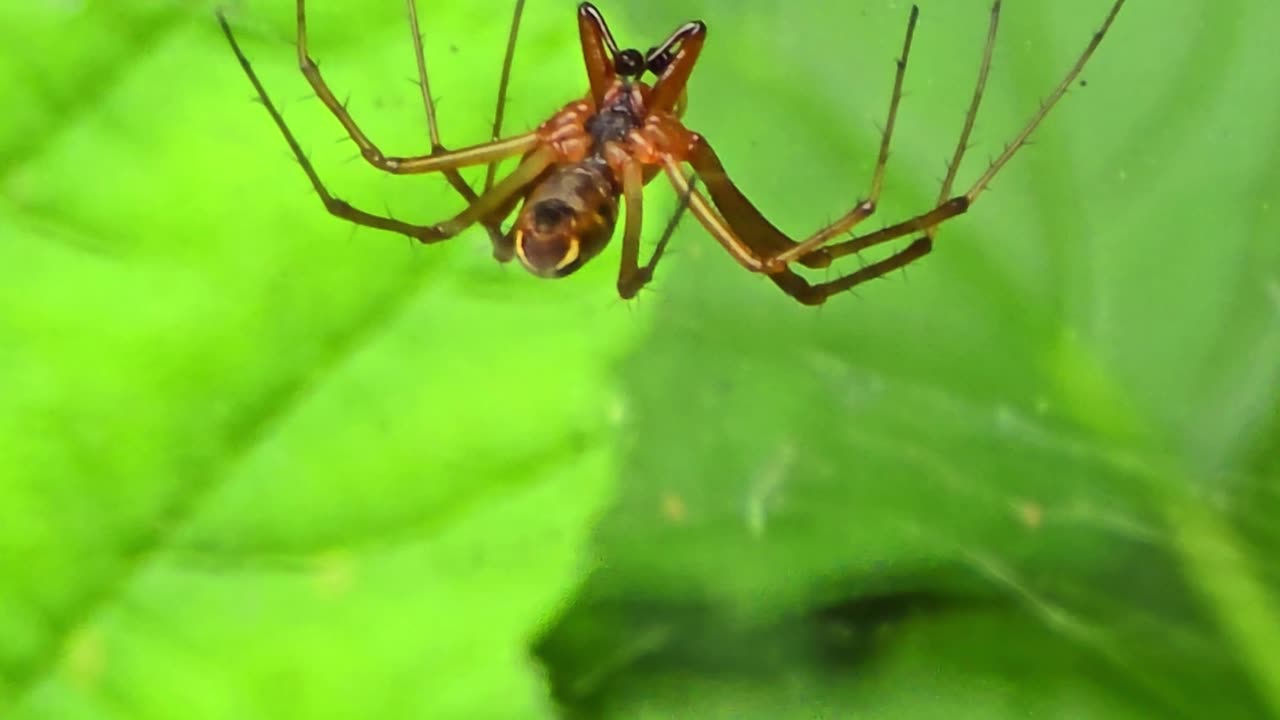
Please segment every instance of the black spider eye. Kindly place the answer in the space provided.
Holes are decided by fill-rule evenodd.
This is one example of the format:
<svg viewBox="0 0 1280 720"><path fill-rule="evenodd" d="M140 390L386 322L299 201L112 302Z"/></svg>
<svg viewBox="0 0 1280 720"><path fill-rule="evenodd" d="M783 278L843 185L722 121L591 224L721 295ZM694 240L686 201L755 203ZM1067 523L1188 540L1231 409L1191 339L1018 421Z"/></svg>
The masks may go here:
<svg viewBox="0 0 1280 720"><path fill-rule="evenodd" d="M655 75L661 75L669 65L672 58L672 55L669 49L657 54L658 48L653 46L646 54L647 58L647 70Z"/></svg>
<svg viewBox="0 0 1280 720"><path fill-rule="evenodd" d="M644 72L646 65L645 58L638 50L632 49L627 49L618 53L615 59L615 70L617 74L626 77L636 77Z"/></svg>

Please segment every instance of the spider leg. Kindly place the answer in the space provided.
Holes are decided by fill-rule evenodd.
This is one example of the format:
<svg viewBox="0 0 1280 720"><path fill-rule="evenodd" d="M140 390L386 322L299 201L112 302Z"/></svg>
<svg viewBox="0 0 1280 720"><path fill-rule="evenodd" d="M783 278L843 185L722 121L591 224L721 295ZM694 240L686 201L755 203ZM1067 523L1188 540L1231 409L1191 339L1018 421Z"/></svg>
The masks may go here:
<svg viewBox="0 0 1280 720"><path fill-rule="evenodd" d="M950 196L959 167L965 153L969 147L969 141L985 90L994 50L994 45L998 29L1001 5L1002 0L994 0L990 13L990 19L977 80L971 102L965 116L961 132L952 157L948 163L947 170L937 201L939 205ZM931 238L936 237L936 225L925 232Z"/></svg>
<svg viewBox="0 0 1280 720"><path fill-rule="evenodd" d="M669 180L681 196L687 199L688 209L733 258L746 269L756 272L764 272L764 260L762 255L755 247L736 232L724 215L713 206L700 191L695 188L680 168L680 164L672 155L663 159L663 168ZM699 172L710 191L712 189L711 181Z"/></svg>
<svg viewBox="0 0 1280 720"><path fill-rule="evenodd" d="M514 172L452 219L435 225L422 225L405 222L367 212L333 196L325 186L265 89L239 45L224 15L218 11L217 19L239 62L273 121L281 132L300 166L328 211L332 214L358 224L399 233L425 243L436 242L451 237L472 224L485 220L507 205L512 197L518 195L548 167L554 162L555 154L550 147L541 147L528 155ZM437 156L433 160L458 155L466 150Z"/></svg>
<svg viewBox="0 0 1280 720"><path fill-rule="evenodd" d="M1001 2L996 0L993 4L989 29L977 86L969 109L966 115L963 129L940 194L937 208L901 223L823 249L832 259L844 256L877 244L922 230L930 240L935 238L939 224L968 210L986 188L992 179L1027 142L1031 135L1075 81L1113 23L1126 0L1116 0L1101 26L1094 34L1076 62L1015 138L963 195L947 199L953 185L960 161L966 149L982 95L990 65Z"/></svg>
<svg viewBox="0 0 1280 720"><path fill-rule="evenodd" d="M803 241L775 255L773 259L775 263L789 263L809 254L828 243L831 239L848 231L874 213L882 191L892 137L901 100L905 74L919 13L918 7L913 5L909 17L902 53L896 64L895 78L885 128L883 132L870 190L866 199L859 203L850 211Z"/></svg>
<svg viewBox="0 0 1280 720"><path fill-rule="evenodd" d="M651 280L653 261L642 269L638 267L639 247L643 214L643 184L642 169L639 163L629 159L624 164L621 182L625 204L626 217L621 250L621 263L617 283L618 294L624 299L629 299L635 296L641 288Z"/></svg>
<svg viewBox="0 0 1280 720"><path fill-rule="evenodd" d="M673 214L669 220L648 261L644 266L638 266L643 207L642 203L645 174L642 164L628 160L624 166L622 182L623 194L626 205L626 222L622 241L621 262L617 284L619 295L624 299L631 299L647 284L652 280L654 271L678 225L688 207L695 180L690 182L686 192L682 193Z"/></svg>
<svg viewBox="0 0 1280 720"><path fill-rule="evenodd" d="M515 246L513 237L509 234L499 234L493 241L493 257L499 262L506 263L515 258ZM515 192L506 201L488 216L487 221L494 225L500 225L516 208L525 196L527 192ZM536 180L528 184L526 188L536 184Z"/></svg>
<svg viewBox="0 0 1280 720"><path fill-rule="evenodd" d="M1114 22L1126 0L1115 0L1105 19L1071 69L1009 145L964 194L948 199L961 158L966 150L991 63L1001 0L994 0L978 81L957 148L949 167L937 207L889 227L833 245L821 245L836 234L830 229L843 223L842 232L858 222L848 222L862 206L802 242L797 244L766 221L729 180L713 151L700 136L692 135L687 156L674 153L664 161L664 170L678 191L690 192L690 209L703 225L745 268L766 274L789 295L806 304L821 304L831 295L896 270L930 253L939 224L968 211L993 178L1011 160L1075 81ZM919 233L917 237L904 249L853 272L827 282L813 284L791 270L786 262L795 262L810 267L826 267L832 260L887 241ZM680 160L688 161L703 177L716 206L691 189L679 169ZM913 12L886 131L887 136L892 125L915 17ZM881 157L872 186L873 194L878 194L888 147L887 140L882 140ZM802 248L811 244L818 246L806 253Z"/></svg>
<svg viewBox="0 0 1280 720"><path fill-rule="evenodd" d="M799 243L789 238L765 218L732 182L715 152L702 136L694 136L688 161L703 179L717 207L741 239L765 261L765 272L785 270L787 263L798 262L813 269L829 266L832 258L820 248L833 238L846 232L873 213L881 195L893 132L901 99L906 68L919 13L917 8L913 6L908 22L902 54L896 65L895 79L886 123L868 197L844 215Z"/></svg>
<svg viewBox="0 0 1280 720"><path fill-rule="evenodd" d="M702 180L718 211L716 215L731 228L737 242L746 246L737 251L730 250L735 256L744 255L761 258L777 255L795 246L794 242L762 215L732 181L711 146L698 135L687 160ZM830 259L818 251L799 258L797 262L812 268L822 268L830 265ZM684 185L677 185L677 192L685 192ZM696 200L691 200L691 208L698 204Z"/></svg>
<svg viewBox="0 0 1280 720"><path fill-rule="evenodd" d="M418 76L427 122L432 156L448 151L441 142L433 98L430 90L429 79L426 67L422 33L418 17L416 0L407 0L407 5ZM474 202L478 197L469 184L456 169L447 169L442 172L446 179L468 204ZM499 254L499 245L504 242L505 238L500 226L501 218L495 221L485 221L481 223L485 228L495 249L495 255ZM484 189L488 190L493 183L489 182Z"/></svg>
<svg viewBox="0 0 1280 720"><path fill-rule="evenodd" d="M696 185L697 180L696 176L689 181L689 192L685 193L680 196L676 206L656 246L647 266L651 275L654 268L662 256L669 242L689 208L690 196Z"/></svg>
<svg viewBox="0 0 1280 720"><path fill-rule="evenodd" d="M1026 125L964 195L972 203L978 198L1001 168L1007 164L1018 150L1026 144L1032 134L1075 82L1113 24L1126 0L1115 0L1103 23L1092 36L1088 44L1075 63L1059 84L1041 104Z"/></svg>
<svg viewBox="0 0 1280 720"><path fill-rule="evenodd" d="M664 52L670 53L670 48L678 43L679 47L674 54L655 82L649 101L650 112L672 112L681 115L683 108L676 109L684 98L687 84L704 44L707 30L705 24L700 21L691 21L678 28L663 44Z"/></svg>
<svg viewBox="0 0 1280 720"><path fill-rule="evenodd" d="M789 269L769 275L770 279L787 294L806 305L819 305L832 295L844 291L864 282L877 278L903 267L928 254L932 249L932 239L925 234L912 242L905 248L881 260L864 266L857 270L827 282L812 284L799 275Z"/></svg>
<svg viewBox="0 0 1280 720"><path fill-rule="evenodd" d="M962 195L953 198L924 213L882 229L824 248L825 252L833 259L856 253L870 247L918 232L923 232L932 239L931 230L947 220L967 212L972 203L967 196Z"/></svg>
<svg viewBox="0 0 1280 720"><path fill-rule="evenodd" d="M507 96L518 32L525 3L525 0L516 0L515 6L501 73L494 119L491 134L491 141L498 141L501 136ZM484 187L486 191L493 187L498 166L497 162L491 162L487 168Z"/></svg>
<svg viewBox="0 0 1280 720"><path fill-rule="evenodd" d="M918 259L929 252L932 244L929 238L921 237L906 248L886 258L828 282L813 284L784 265L781 269L767 272L770 279L787 294L805 305L820 305L831 295L890 272ZM767 259L759 255L752 246L743 241L724 218L684 176L673 159L663 164L668 177L679 192L688 198L688 208L711 235L741 264L749 270L764 272ZM912 222L917 230L940 221L945 213L964 212L957 206L948 206L931 212L900 225L905 226ZM895 238L911 231L903 229Z"/></svg>
<svg viewBox="0 0 1280 720"><path fill-rule="evenodd" d="M596 107L602 106L606 93L616 79L616 73L613 57L618 51L618 47L603 17L591 3L585 2L579 6L578 16L581 46L588 77L591 97Z"/></svg>
<svg viewBox="0 0 1280 720"><path fill-rule="evenodd" d="M556 162L556 152L549 147L541 147L522 160L515 170L500 181L491 189L483 194L477 201L450 220L430 227L441 235L433 239L442 239L454 235L468 227L508 208L513 198L519 196L549 168Z"/></svg>
<svg viewBox="0 0 1280 720"><path fill-rule="evenodd" d="M299 67L320 100L334 115L360 149L362 157L376 168L393 174L412 174L454 170L460 167L496 161L528 151L538 142L534 133L447 152L435 146L429 155L408 157L388 157L367 137L324 81L318 67L308 54L306 30L305 0L297 0L297 48ZM425 62L419 67L425 73ZM415 11L415 36L417 32ZM429 116L434 118L434 108ZM423 89L427 91L424 80Z"/></svg>

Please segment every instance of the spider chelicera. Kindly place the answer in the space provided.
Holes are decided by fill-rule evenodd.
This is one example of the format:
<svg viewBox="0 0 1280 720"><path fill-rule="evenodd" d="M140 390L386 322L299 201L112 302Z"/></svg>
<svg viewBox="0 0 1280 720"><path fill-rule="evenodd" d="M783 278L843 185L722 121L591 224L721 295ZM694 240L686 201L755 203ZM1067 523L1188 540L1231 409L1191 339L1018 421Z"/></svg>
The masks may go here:
<svg viewBox="0 0 1280 720"><path fill-rule="evenodd" d="M396 175L440 172L468 204L465 210L442 223L419 225L361 210L329 193L259 80L221 12L217 17L245 73L329 212L354 223L399 233L427 244L445 240L478 223L488 230L496 258L504 263L515 257L533 274L554 279L572 273L604 248L615 231L619 197L625 199L626 213L617 288L623 298L633 297L652 277L675 225L669 224L646 264L639 265L643 186L662 172L680 195L681 203L746 270L765 274L788 295L805 304L821 304L832 295L911 263L930 252L939 224L966 212L1076 80L1126 1L1117 0L1075 64L1022 129L965 193L951 197L955 177L968 144L989 72L1001 8L1001 0L994 0L976 86L936 207L904 221L861 235L843 237L875 212L881 192L908 59L919 12L912 7L868 195L844 215L800 241L793 240L768 221L735 186L706 139L682 125L686 86L706 39L707 27L700 21L687 22L650 50L620 49L600 12L590 2L579 5L577 16L590 93L564 106L534 131L500 140L504 100L524 0L517 0L504 62L492 142L450 151L441 144L427 76L415 0L408 0L408 11L432 150L427 156L387 157L364 133L324 81L307 48L305 0L297 0L297 50L300 70L373 167ZM904 236L913 238L907 246L883 259L827 282L811 283L791 267L826 268L836 259ZM457 169L477 165L489 166L483 189L478 195ZM522 158L510 175L495 183L496 164L515 155ZM519 214L507 232L501 226L519 205ZM700 179L711 201L693 183ZM684 165L692 167L694 180L685 174Z"/></svg>

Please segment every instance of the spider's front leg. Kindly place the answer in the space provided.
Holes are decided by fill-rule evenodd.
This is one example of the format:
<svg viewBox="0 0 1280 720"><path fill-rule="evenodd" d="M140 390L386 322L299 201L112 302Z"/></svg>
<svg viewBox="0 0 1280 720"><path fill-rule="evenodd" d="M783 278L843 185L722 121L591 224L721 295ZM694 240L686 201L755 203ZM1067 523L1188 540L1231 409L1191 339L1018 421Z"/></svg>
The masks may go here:
<svg viewBox="0 0 1280 720"><path fill-rule="evenodd" d="M428 168L420 171L445 170L494 161L525 152L529 153L512 174L472 202L464 211L447 221L432 225L414 224L364 211L334 196L325 186L265 89L238 43L224 15L218 11L216 17L238 61L272 120L279 130L318 196L331 214L361 225L403 234L423 243L437 242L453 236L475 223L491 220L557 159L557 151L536 133L500 143L491 143L420 158L407 159L405 165Z"/></svg>
<svg viewBox="0 0 1280 720"><path fill-rule="evenodd" d="M370 140L347 110L345 103L339 102L323 78L316 63L311 57L308 50L305 0L296 0L296 47L299 68L319 99L341 124L360 151L361 157L374 167L387 172L397 172L400 159L387 157L376 144ZM435 120L434 107L429 94L429 87L417 18L416 1L408 0L408 8L416 55L418 60L419 82L426 104L430 138L432 143L432 149L428 157L438 156L447 151L440 142ZM443 168L441 172L452 187L470 204L478 197L466 181L455 168ZM488 230L494 243L501 234L497 228L490 226Z"/></svg>

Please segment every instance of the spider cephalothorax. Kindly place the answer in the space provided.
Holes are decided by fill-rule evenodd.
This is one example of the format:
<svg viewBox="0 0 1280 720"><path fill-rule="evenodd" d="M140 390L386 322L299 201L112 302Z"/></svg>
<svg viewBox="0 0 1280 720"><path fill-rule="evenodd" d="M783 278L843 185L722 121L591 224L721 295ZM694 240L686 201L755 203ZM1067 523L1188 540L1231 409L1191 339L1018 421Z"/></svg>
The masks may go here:
<svg viewBox="0 0 1280 720"><path fill-rule="evenodd" d="M688 81L704 44L707 27L700 21L687 22L646 52L618 47L601 13L589 2L578 6L578 27L590 89L584 98L569 103L532 132L499 140L505 92L523 0L517 1L491 142L450 152L441 145L423 57L415 0L407 0L433 152L415 157L386 157L364 134L325 83L307 51L304 0L297 0L298 54L301 69L319 97L343 125L365 159L379 169L396 174L441 173L469 205L448 221L424 226L366 212L334 197L326 188L265 91L221 14L218 18L239 61L328 211L355 223L404 234L426 244L446 239L477 223L486 227L499 261L516 258L535 275L552 278L567 276L601 251L615 232L620 197L625 207L618 289L622 297L632 297L649 281L670 237L670 224L645 265L638 265L644 185L664 173L702 226L746 269L767 275L785 293L806 304L821 304L831 295L904 266L928 253L940 224L967 211L1075 81L1126 1L1117 0L1073 67L1010 144L964 194L951 196L957 171L967 146L991 63L1002 1L994 0L975 92L935 207L909 219L863 235L845 236L874 213L880 196L908 58L919 13L912 7L876 165L867 197L842 216L802 240L795 241L772 225L737 188L707 141L681 124ZM795 271L794 265L822 269L841 257L899 238L915 238L896 253L835 279L813 284ZM456 170L475 164L489 167L482 193L477 194ZM499 182L493 182L498 161L520 156L518 167ZM707 191L696 189L683 166L690 166ZM518 215L507 231L502 228L513 212Z"/></svg>

